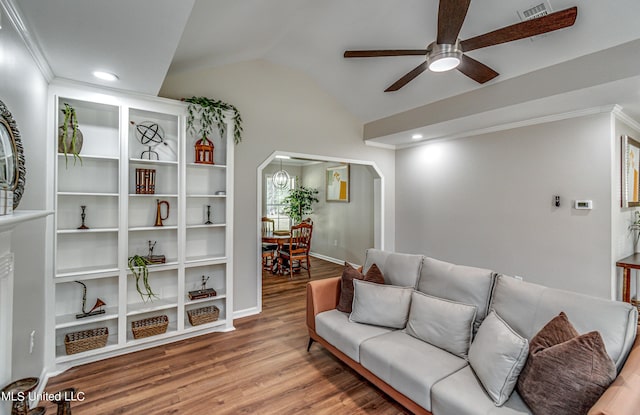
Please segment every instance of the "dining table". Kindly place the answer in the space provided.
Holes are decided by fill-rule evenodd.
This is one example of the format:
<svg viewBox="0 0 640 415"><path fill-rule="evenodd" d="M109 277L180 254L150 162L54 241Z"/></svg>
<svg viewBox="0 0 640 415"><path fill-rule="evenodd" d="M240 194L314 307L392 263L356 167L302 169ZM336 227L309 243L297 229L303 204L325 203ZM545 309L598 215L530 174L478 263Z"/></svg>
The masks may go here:
<svg viewBox="0 0 640 415"><path fill-rule="evenodd" d="M291 235L289 231L272 231L270 232L264 232L262 235L262 244L277 244L277 248L274 260L274 265L271 271L275 274L282 274L281 265L277 259L280 251L285 243L289 241Z"/></svg>

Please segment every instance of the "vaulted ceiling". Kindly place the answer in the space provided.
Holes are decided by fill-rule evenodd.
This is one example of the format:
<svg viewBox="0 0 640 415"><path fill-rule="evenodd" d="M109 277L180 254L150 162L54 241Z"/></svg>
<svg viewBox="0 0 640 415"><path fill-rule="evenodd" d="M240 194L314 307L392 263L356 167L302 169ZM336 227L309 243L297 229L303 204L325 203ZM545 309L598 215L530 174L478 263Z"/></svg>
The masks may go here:
<svg viewBox="0 0 640 415"><path fill-rule="evenodd" d="M437 0L180 0L120 0L98 1L74 0L0 0L5 9L14 7L23 18L26 32L40 48L53 76L105 85L91 76L92 70L101 69L118 74L120 79L112 87L156 95L167 75L255 59L263 59L303 71L364 123L370 123L395 114L496 86L508 80L526 79L527 74L548 70L551 83L563 83L562 79L598 77L598 85L629 80L627 87L619 87L615 98L607 88L602 88L603 99L593 100L596 105L619 103L634 116L640 118L640 83L626 71L607 79L600 73L616 66L616 55L609 55L614 61L576 69L576 59L640 39L640 26L636 23L640 12L640 2L633 0L606 2L599 0L472 0L459 37L465 39L518 22L523 11L539 4L553 12L577 5L578 16L574 26L544 35L473 51L468 55L496 70L500 75L482 86L458 72L434 73L427 71L397 92L383 92L385 88L424 60L423 56L346 59L341 56L346 49L423 49L435 39L438 8ZM618 50L626 55L631 50L640 57L640 41ZM565 71L549 71L568 62Z"/></svg>

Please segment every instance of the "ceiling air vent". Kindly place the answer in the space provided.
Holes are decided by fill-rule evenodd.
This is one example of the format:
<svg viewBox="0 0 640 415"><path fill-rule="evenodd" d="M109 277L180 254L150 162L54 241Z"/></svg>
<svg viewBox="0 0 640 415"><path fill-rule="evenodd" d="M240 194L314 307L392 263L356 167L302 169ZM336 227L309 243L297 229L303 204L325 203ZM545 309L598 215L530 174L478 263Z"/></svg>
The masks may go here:
<svg viewBox="0 0 640 415"><path fill-rule="evenodd" d="M548 1L544 1L527 9L518 11L518 14L521 20L524 21L533 19L545 16L552 12L552 9ZM546 35L540 35L529 38L532 41L539 37L543 37Z"/></svg>
<svg viewBox="0 0 640 415"><path fill-rule="evenodd" d="M528 20L544 16L549 14L549 9L545 3L541 3L528 9L519 12L521 20Z"/></svg>

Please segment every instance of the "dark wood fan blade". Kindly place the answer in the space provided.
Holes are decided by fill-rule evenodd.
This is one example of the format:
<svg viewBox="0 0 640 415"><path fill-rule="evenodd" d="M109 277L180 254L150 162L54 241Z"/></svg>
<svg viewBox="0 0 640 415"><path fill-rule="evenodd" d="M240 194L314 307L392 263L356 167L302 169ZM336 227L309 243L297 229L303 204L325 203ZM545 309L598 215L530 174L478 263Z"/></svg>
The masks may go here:
<svg viewBox="0 0 640 415"><path fill-rule="evenodd" d="M344 51L344 58L378 57L393 56L403 56L422 55L426 55L427 51L426 49L422 49L418 50L362 50Z"/></svg>
<svg viewBox="0 0 640 415"><path fill-rule="evenodd" d="M467 13L471 0L440 0L438 16L438 23L437 44L454 44L456 41Z"/></svg>
<svg viewBox="0 0 640 415"><path fill-rule="evenodd" d="M577 13L577 7L573 7L568 9L557 12L538 18L526 21L509 26L478 36L460 42L461 49L465 52L494 45L513 41L553 31L573 25L576 19Z"/></svg>
<svg viewBox="0 0 640 415"><path fill-rule="evenodd" d="M414 79L428 68L427 62L425 61L408 73L401 78L386 89L385 88L385 92L390 92L399 90L401 88Z"/></svg>
<svg viewBox="0 0 640 415"><path fill-rule="evenodd" d="M462 55L461 62L456 69L465 75L481 84L487 82L492 79L499 75L497 72L487 66L476 60L465 55Z"/></svg>

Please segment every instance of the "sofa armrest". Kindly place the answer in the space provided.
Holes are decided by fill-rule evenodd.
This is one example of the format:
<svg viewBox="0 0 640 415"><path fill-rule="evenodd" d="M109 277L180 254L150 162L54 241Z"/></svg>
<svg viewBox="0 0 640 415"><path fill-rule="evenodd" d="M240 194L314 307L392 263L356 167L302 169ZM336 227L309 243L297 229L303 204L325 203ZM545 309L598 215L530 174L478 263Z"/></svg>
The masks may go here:
<svg viewBox="0 0 640 415"><path fill-rule="evenodd" d="M328 310L335 309L338 303L340 294L340 285L341 277L334 277L326 279L312 281L307 284L307 311L306 309L307 324L308 328L315 331L315 315Z"/></svg>
<svg viewBox="0 0 640 415"><path fill-rule="evenodd" d="M632 415L637 414L640 407L640 325L639 331L625 364L614 381L590 410L587 415Z"/></svg>

